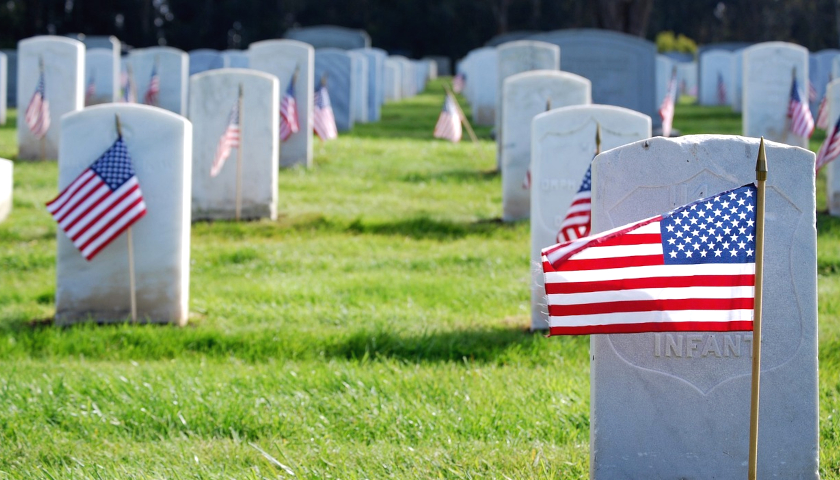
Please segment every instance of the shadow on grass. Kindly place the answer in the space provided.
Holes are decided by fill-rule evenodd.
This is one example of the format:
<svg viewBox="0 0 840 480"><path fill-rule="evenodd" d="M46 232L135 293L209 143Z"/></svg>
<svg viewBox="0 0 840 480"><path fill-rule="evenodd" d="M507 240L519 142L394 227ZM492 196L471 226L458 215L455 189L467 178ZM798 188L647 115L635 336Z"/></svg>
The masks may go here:
<svg viewBox="0 0 840 480"><path fill-rule="evenodd" d="M438 220L427 217L421 216L413 218L382 222L368 222L358 219L352 222L348 227L348 231L358 234L367 234L408 237L415 239L424 239L447 240L464 238L470 236L489 236L502 229L511 230L515 224L505 223L498 218L480 220L473 222L455 222L444 220Z"/></svg>
<svg viewBox="0 0 840 480"><path fill-rule="evenodd" d="M425 172L421 173L417 172L410 173L402 177L400 180L407 183L422 183L434 181L444 183L474 183L478 182L489 181L499 177L500 173L498 170L469 170L464 169L460 170L452 170L440 172Z"/></svg>

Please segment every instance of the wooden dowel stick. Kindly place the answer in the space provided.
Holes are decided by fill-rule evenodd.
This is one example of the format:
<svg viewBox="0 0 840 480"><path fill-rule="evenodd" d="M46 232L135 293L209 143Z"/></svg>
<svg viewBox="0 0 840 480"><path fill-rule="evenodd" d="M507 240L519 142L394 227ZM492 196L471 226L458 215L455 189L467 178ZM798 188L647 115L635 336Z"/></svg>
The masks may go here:
<svg viewBox="0 0 840 480"><path fill-rule="evenodd" d="M767 176L767 165L763 136L761 139L756 167L757 190L756 209L756 246L755 269L754 316L753 326L751 388L750 417L750 433L748 475L748 480L756 480L757 466L758 425L761 359L761 339L763 287L763 270L765 203L765 183Z"/></svg>
<svg viewBox="0 0 840 480"><path fill-rule="evenodd" d="M129 273L130 293L131 323L137 323L137 314L136 293L135 278L134 259L133 250L132 229L130 226L127 230L128 252Z"/></svg>
<svg viewBox="0 0 840 480"><path fill-rule="evenodd" d="M451 95L458 111L461 121L466 128L471 139L476 146L478 146L478 140L472 128L470 123L466 117L458 102L456 97L448 85L445 82L443 85L447 93L447 94Z"/></svg>

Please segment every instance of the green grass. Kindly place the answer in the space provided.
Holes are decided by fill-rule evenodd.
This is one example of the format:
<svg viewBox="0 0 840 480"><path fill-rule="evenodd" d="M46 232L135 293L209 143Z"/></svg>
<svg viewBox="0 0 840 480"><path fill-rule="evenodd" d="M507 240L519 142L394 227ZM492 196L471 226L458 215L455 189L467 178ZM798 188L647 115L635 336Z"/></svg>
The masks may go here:
<svg viewBox="0 0 840 480"><path fill-rule="evenodd" d="M588 338L547 338L529 333L529 231L526 223L500 224L501 183L495 172L495 147L486 128L479 128L480 146L429 140L442 100L440 84L433 83L424 95L385 107L381 123L360 125L337 141L316 145L315 168L281 170L278 221L198 223L192 228L190 324L184 328L133 325L53 327L56 227L42 205L56 193L57 168L55 162L16 162L14 212L0 227L0 391L0 478L276 478L289 476L249 444L257 445L301 478L582 478L588 475L589 409ZM821 469L822 478L840 478L840 427L835 417L840 404L840 251L840 220L819 214ZM740 133L740 118L727 110L679 104L674 125L684 133ZM0 132L0 156L15 156L14 114Z"/></svg>

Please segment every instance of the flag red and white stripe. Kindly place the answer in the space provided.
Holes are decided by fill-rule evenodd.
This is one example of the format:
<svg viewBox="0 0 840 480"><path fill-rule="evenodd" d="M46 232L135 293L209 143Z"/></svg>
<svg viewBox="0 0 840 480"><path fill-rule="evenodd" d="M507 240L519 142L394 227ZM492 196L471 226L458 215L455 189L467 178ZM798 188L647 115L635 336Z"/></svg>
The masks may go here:
<svg viewBox="0 0 840 480"><path fill-rule="evenodd" d="M157 71L157 65L154 65L152 71L149 83L144 98L144 104L156 106L158 105L160 90L160 80L159 75Z"/></svg>
<svg viewBox="0 0 840 480"><path fill-rule="evenodd" d="M799 136L809 138L814 130L814 120L807 102L802 101L798 86L798 83L794 77L791 89L790 96L790 100L788 110L788 117L791 119L790 124L790 130L795 134Z"/></svg>
<svg viewBox="0 0 840 480"><path fill-rule="evenodd" d="M240 120L239 111L239 100L237 99L229 114L228 121L226 128L219 140L210 173L211 177L217 176L221 170L226 160L230 155L232 148L240 148L241 140Z"/></svg>
<svg viewBox="0 0 840 480"><path fill-rule="evenodd" d="M290 83L281 100L280 109L280 141L286 141L293 134L298 132L300 129L297 106L294 96L294 77Z"/></svg>
<svg viewBox="0 0 840 480"><path fill-rule="evenodd" d="M556 241L560 243L575 240L589 235L591 228L591 164L585 174L578 191L574 197L561 224L557 234Z"/></svg>
<svg viewBox="0 0 840 480"><path fill-rule="evenodd" d="M459 142L462 136L461 120L456 107L454 101L448 92L445 97L444 103L433 133L433 137L449 140L452 142Z"/></svg>
<svg viewBox="0 0 840 480"><path fill-rule="evenodd" d="M816 127L827 131L829 127L829 121L827 101L827 96L828 95L824 96L819 105L817 114L816 123Z"/></svg>
<svg viewBox="0 0 840 480"><path fill-rule="evenodd" d="M662 122L662 137L669 137L671 133L675 109L675 104L677 96L677 74L675 68L669 81L666 94L660 106L659 112Z"/></svg>
<svg viewBox="0 0 840 480"><path fill-rule="evenodd" d="M53 200L47 203L47 209L68 237L87 260L91 260L104 248L125 230L146 214L146 207L131 160L124 142L121 137L108 150L68 186Z"/></svg>
<svg viewBox="0 0 840 480"><path fill-rule="evenodd" d="M45 87L44 72L41 71L36 89L29 103L25 112L25 122L31 133L39 139L44 137L47 133L50 127L51 122L49 104L45 94Z"/></svg>
<svg viewBox="0 0 840 480"><path fill-rule="evenodd" d="M824 166L837 158L840 154L840 117L828 133L825 140L816 154L815 171L818 172Z"/></svg>
<svg viewBox="0 0 840 480"><path fill-rule="evenodd" d="M816 101L818 97L818 93L813 83L809 80L808 84L809 90L808 95L809 93L809 101L812 102Z"/></svg>
<svg viewBox="0 0 840 480"><path fill-rule="evenodd" d="M334 115L326 86L322 85L315 93L314 98L313 121L313 128L316 134L323 140L328 140L337 138L338 134Z"/></svg>
<svg viewBox="0 0 840 480"><path fill-rule="evenodd" d="M755 186L747 185L686 205L668 213L544 249L542 253L549 318L550 334L574 334L634 333L660 331L735 331L752 329L755 279Z"/></svg>

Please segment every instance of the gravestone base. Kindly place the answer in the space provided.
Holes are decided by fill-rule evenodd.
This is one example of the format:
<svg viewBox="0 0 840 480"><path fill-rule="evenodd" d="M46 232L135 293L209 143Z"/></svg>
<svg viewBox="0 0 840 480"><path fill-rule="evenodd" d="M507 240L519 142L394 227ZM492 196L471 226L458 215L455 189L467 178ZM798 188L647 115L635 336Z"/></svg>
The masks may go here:
<svg viewBox="0 0 840 480"><path fill-rule="evenodd" d="M269 205L261 204L247 205L243 203L240 214L240 220L248 221L251 220L258 220L268 218L275 221L277 217L277 210L276 205ZM214 221L235 220L235 214L232 214L231 208L219 209L197 209L194 207L192 213L192 221Z"/></svg>

